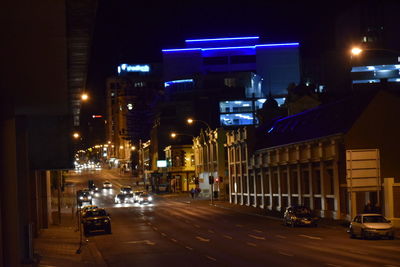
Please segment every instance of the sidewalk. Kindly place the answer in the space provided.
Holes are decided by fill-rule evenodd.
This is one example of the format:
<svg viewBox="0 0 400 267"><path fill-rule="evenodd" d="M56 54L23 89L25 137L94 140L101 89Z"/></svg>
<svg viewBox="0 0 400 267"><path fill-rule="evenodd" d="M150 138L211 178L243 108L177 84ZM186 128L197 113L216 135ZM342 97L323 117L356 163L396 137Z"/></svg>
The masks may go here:
<svg viewBox="0 0 400 267"><path fill-rule="evenodd" d="M106 266L106 265L97 250L94 243L87 242L85 237L82 235L82 247L80 247L80 233L77 228L77 224L76 217L73 218L70 209L62 209L61 224L59 225L50 225L48 229L42 229L38 238L34 239L34 252L38 262L35 266L55 266L60 267L79 266Z"/></svg>

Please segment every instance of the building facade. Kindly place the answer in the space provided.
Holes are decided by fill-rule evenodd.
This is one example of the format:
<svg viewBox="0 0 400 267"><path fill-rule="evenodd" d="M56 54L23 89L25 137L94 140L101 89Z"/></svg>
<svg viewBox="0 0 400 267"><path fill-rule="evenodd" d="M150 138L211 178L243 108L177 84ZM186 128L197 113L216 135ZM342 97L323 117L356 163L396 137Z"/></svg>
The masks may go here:
<svg viewBox="0 0 400 267"><path fill-rule="evenodd" d="M395 119L400 101L399 94L382 91L375 94L369 94L350 97L291 116L277 120L267 131L250 135L248 127L228 132L227 139L229 170L230 203L250 205L268 210L281 212L290 205L304 205L311 208L321 217L350 220L355 214L362 212L365 204L369 201L379 206L384 214L398 224L400 214L396 211L395 200L399 198L398 185L400 171L396 155L400 148L397 141L400 131L398 125L390 125L385 121ZM365 152L370 150L378 151L377 161L379 166L372 168L367 180L362 176L354 178L349 176L350 152ZM251 142L255 137L260 141L255 148Z"/></svg>

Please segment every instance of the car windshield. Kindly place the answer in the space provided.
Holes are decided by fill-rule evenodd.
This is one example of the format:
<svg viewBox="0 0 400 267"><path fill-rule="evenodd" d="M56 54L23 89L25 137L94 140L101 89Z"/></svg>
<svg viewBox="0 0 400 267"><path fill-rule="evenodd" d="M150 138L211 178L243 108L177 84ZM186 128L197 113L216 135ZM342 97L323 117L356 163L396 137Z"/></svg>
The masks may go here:
<svg viewBox="0 0 400 267"><path fill-rule="evenodd" d="M142 194L141 197L148 197L150 196L146 194Z"/></svg>
<svg viewBox="0 0 400 267"><path fill-rule="evenodd" d="M382 216L364 216L363 218L363 222L366 223L385 223L388 221Z"/></svg>
<svg viewBox="0 0 400 267"><path fill-rule="evenodd" d="M105 216L107 215L105 210L91 210L87 212L86 211L85 217L92 217Z"/></svg>
<svg viewBox="0 0 400 267"><path fill-rule="evenodd" d="M304 207L299 207L295 209L294 212L297 215L309 215L311 212L308 208Z"/></svg>

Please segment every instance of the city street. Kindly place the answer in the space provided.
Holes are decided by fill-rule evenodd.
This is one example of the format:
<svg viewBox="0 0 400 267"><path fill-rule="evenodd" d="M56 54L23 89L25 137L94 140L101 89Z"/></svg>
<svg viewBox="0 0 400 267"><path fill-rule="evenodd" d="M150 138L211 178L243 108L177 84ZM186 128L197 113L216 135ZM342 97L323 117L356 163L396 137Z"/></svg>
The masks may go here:
<svg viewBox="0 0 400 267"><path fill-rule="evenodd" d="M66 180L80 187L85 187L91 178L99 188L106 179L113 184L113 192L104 192L92 203L104 208L110 213L112 222L112 234L95 233L87 238L97 249L106 266L168 266L177 265L200 266L366 266L400 266L400 240L372 240L350 239L343 226L320 225L316 228L292 228L283 226L281 220L240 213L234 210L210 205L207 200L191 200L185 197L154 196L154 203L149 205L129 204L114 204L114 197L122 185L130 185L135 189L133 179L124 177L115 172L107 170L90 173L83 172Z"/></svg>

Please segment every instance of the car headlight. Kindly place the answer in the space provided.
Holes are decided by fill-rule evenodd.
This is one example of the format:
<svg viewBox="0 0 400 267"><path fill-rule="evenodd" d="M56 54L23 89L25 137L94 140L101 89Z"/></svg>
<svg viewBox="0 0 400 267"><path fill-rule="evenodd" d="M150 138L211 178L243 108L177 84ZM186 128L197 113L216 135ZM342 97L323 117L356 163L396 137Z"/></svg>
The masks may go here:
<svg viewBox="0 0 400 267"><path fill-rule="evenodd" d="M82 200L83 198L83 196L80 196L79 199Z"/></svg>
<svg viewBox="0 0 400 267"><path fill-rule="evenodd" d="M152 201L152 197L149 197L148 200L151 201Z"/></svg>
<svg viewBox="0 0 400 267"><path fill-rule="evenodd" d="M89 195L88 198L89 200L93 197Z"/></svg>
<svg viewBox="0 0 400 267"><path fill-rule="evenodd" d="M105 218L104 223L108 223L109 221L110 220L106 219Z"/></svg>
<svg viewBox="0 0 400 267"><path fill-rule="evenodd" d="M139 198L140 201L143 201L143 198Z"/></svg>

